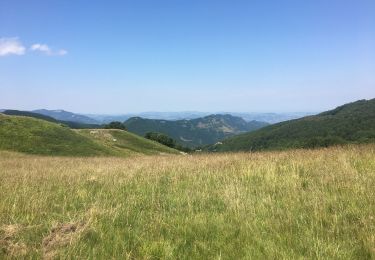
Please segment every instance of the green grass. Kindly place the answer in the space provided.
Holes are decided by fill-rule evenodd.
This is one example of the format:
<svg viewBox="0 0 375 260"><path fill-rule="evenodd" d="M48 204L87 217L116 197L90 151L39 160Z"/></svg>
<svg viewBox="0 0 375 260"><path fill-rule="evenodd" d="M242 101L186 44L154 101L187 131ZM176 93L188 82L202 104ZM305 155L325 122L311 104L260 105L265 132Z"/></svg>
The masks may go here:
<svg viewBox="0 0 375 260"><path fill-rule="evenodd" d="M313 150L295 150L280 152L217 154L186 156L149 156L126 158L76 158L31 156L0 151L0 258L29 258L52 257L68 259L302 259L375 259L375 145L367 145Z"/></svg>
<svg viewBox="0 0 375 260"><path fill-rule="evenodd" d="M124 156L144 154L177 153L177 151L133 134L117 130L73 130L55 123L29 117L17 116L8 116L0 114L0 149L4 150L44 155L79 156ZM89 134L91 132L96 134Z"/></svg>

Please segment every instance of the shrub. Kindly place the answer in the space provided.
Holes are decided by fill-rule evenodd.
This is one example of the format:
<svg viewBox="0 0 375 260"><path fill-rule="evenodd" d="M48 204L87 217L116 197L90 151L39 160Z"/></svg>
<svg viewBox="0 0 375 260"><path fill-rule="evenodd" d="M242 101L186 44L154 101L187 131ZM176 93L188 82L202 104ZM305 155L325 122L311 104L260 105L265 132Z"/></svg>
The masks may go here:
<svg viewBox="0 0 375 260"><path fill-rule="evenodd" d="M156 141L157 142L172 148L175 148L176 146L176 141L168 136L164 134L155 132L148 132L147 134L146 132L145 138Z"/></svg>
<svg viewBox="0 0 375 260"><path fill-rule="evenodd" d="M116 129L125 130L125 131L127 130L125 125L122 123L118 121L114 121L110 123L105 125L104 126L105 129Z"/></svg>

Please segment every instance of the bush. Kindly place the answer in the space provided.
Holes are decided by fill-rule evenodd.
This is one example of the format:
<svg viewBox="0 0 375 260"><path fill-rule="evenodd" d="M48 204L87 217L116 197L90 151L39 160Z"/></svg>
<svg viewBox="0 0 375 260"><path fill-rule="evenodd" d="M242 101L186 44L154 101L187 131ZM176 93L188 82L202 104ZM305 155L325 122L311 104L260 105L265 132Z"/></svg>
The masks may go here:
<svg viewBox="0 0 375 260"><path fill-rule="evenodd" d="M172 138L162 133L153 132L149 132L145 134L145 138L151 140L155 141L159 143L174 149L185 152L187 153L193 151L188 147L186 147L179 144Z"/></svg>
<svg viewBox="0 0 375 260"><path fill-rule="evenodd" d="M164 134L160 133L152 132L148 132L150 133L146 133L145 138L156 141L157 142L172 148L175 148L176 146L176 141L168 136Z"/></svg>
<svg viewBox="0 0 375 260"><path fill-rule="evenodd" d="M126 126L122 123L118 121L114 121L110 123L105 125L104 126L105 129L114 129L127 130Z"/></svg>

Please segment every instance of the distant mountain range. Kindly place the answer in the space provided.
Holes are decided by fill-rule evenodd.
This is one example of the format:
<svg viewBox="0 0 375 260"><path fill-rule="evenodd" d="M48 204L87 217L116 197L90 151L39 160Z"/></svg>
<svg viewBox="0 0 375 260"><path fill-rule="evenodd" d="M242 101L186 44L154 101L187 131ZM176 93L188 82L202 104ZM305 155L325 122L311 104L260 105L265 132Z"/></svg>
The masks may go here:
<svg viewBox="0 0 375 260"><path fill-rule="evenodd" d="M153 119L172 120L176 120L193 119L203 117L212 114L212 113L202 112L198 112L190 111L192 112L187 112L181 111L183 112L149 112L135 113L131 113L119 115L110 115L90 114L86 114L86 116L90 117L100 122L104 123L108 123L114 121L118 121L123 122L133 117L140 117L148 119Z"/></svg>
<svg viewBox="0 0 375 260"><path fill-rule="evenodd" d="M129 118L123 123L129 132L142 136L149 132L156 132L165 134L176 140L178 144L191 148L203 147L205 151L245 151L278 150L293 148L304 148L325 147L330 145L360 143L375 142L375 99L369 100L359 100L316 115L307 116L270 125L266 122L256 120L248 121L242 118L262 118L271 121L282 119L280 114L239 114L243 117L234 116L229 114L216 114L190 119L176 120L150 119L138 117ZM77 133L84 134L89 137L88 130L74 130L65 131L68 127L77 129L86 128L104 128L100 120L62 110L47 110L43 109L31 111L3 110L0 115L2 120L0 129L3 134L0 138L0 144L5 148L10 147L17 141L21 151L28 149L32 152L42 153L41 149L46 146L46 155L50 149L63 149L64 143L62 139L66 138L71 146L77 139L76 145L91 147L89 154L95 154L94 150L98 147L91 142L78 138ZM44 140L49 143L27 144L36 141L27 138L34 136L38 140ZM194 113L184 112L180 116L196 116L198 112ZM64 151L55 154L69 154L69 151ZM147 116L162 116L162 114L151 114ZM108 134L110 130L104 130L103 135ZM115 136L118 132L111 132L110 136ZM120 144L126 146L126 138ZM297 116L302 114L296 113L288 116ZM118 142L114 149L120 149ZM21 139L17 139L19 131ZM7 139L11 135L15 139ZM55 131L50 133L50 127ZM27 130L29 122L31 128ZM132 140L134 136L129 133ZM77 149L69 146L69 149ZM97 149L104 151L102 147ZM29 120L25 117L34 118Z"/></svg>
<svg viewBox="0 0 375 260"><path fill-rule="evenodd" d="M318 114L314 116L309 116L294 120L287 121L265 127L259 130L249 133L242 134L226 139L219 144L208 146L206 149L210 151L251 151L294 148L305 148L324 147L332 145L341 144L375 142L375 99L369 100L362 100L340 106L335 109Z"/></svg>
<svg viewBox="0 0 375 260"><path fill-rule="evenodd" d="M260 121L270 123L270 124L293 119L299 118L305 116L315 114L313 113L304 112L282 113L249 113L227 112L218 112L214 113L193 111L181 112L154 112L132 113L120 115L108 115L88 114L85 115L99 122L104 123L108 123L114 121L118 121L123 122L127 120L132 117L139 117L149 119L172 120L187 120L199 118L207 116L213 114L229 114L233 116L241 117L246 121Z"/></svg>
<svg viewBox="0 0 375 260"><path fill-rule="evenodd" d="M257 121L266 122L271 124L293 119L300 118L308 115L312 115L313 113L302 112L282 113L249 113L227 112L220 112L214 113L194 111L170 112L153 112L131 113L119 115L82 114L80 114L62 110L57 110L37 109L39 110L28 111L51 117L57 120L70 122L74 122L86 124L106 124L115 121L123 122L133 117L140 117L148 119L173 120L187 120L199 118L214 114L228 114L242 118L246 121ZM0 112L7 110L12 110L10 109L0 109Z"/></svg>
<svg viewBox="0 0 375 260"><path fill-rule="evenodd" d="M225 138L242 133L256 130L269 124L268 123L256 121L246 122L244 119L230 115L210 115L205 117L188 120L177 120L173 121L169 120L164 120L148 119L137 117L130 118L124 123L128 131L144 136L148 132L157 132L165 134L171 137L183 146L192 147L202 146L215 143Z"/></svg>
<svg viewBox="0 0 375 260"><path fill-rule="evenodd" d="M41 109L37 110L30 111L32 112L40 114L51 117L58 120L73 122L88 124L100 124L100 122L94 119L87 116L74 113L63 110L52 110Z"/></svg>

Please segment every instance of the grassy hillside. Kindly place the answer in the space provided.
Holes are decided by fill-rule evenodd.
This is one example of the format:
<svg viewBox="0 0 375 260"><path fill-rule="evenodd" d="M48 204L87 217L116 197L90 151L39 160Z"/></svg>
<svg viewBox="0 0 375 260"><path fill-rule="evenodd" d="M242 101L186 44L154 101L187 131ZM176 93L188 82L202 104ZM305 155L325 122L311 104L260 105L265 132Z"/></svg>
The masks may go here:
<svg viewBox="0 0 375 260"><path fill-rule="evenodd" d="M251 151L275 149L327 147L331 145L355 143L360 143L375 142L375 99L370 100L362 100L344 105L332 110L314 116L310 116L295 120L288 121L269 126L253 132L240 135L225 140L222 145L215 145L208 148L209 150L220 151Z"/></svg>
<svg viewBox="0 0 375 260"><path fill-rule="evenodd" d="M138 136L118 130L91 130L74 131L67 127L62 126L58 124L33 118L20 116L9 116L0 114L0 150L5 150L21 152L33 154L50 155L79 156L99 156L103 155L110 156L123 156L139 154L175 153L177 151ZM100 133L103 138L98 138L96 133ZM90 131L94 133L90 135Z"/></svg>
<svg viewBox="0 0 375 260"><path fill-rule="evenodd" d="M163 153L167 154L172 153L176 154L180 152L160 144L156 142L146 139L135 134L120 130L114 129L94 129L88 130L86 129L76 130L76 131L84 136L89 138L105 146L111 150L115 155L134 154L156 155Z"/></svg>
<svg viewBox="0 0 375 260"><path fill-rule="evenodd" d="M48 121L36 119L28 117L16 116L8 116L0 114L0 149L34 154L57 155L79 155L83 156L96 155L105 155L111 154L110 150L88 138L81 135L73 131L69 128Z"/></svg>
<svg viewBox="0 0 375 260"><path fill-rule="evenodd" d="M124 123L128 130L139 135L143 136L148 132L157 132L165 134L173 138L181 145L189 147L195 147L215 143L227 137L261 128L267 125L267 123L255 121L247 122L241 118L228 115L212 115L204 117L188 120L182 120L172 121L164 120L146 119L138 117L131 118Z"/></svg>
<svg viewBox="0 0 375 260"><path fill-rule="evenodd" d="M78 158L29 156L0 152L0 258L91 259L375 259L375 207L375 145L312 150L296 150L285 152L214 154L194 156L150 156L127 159L113 158Z"/></svg>

